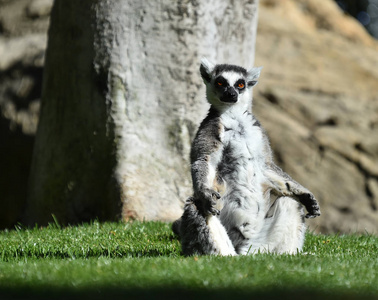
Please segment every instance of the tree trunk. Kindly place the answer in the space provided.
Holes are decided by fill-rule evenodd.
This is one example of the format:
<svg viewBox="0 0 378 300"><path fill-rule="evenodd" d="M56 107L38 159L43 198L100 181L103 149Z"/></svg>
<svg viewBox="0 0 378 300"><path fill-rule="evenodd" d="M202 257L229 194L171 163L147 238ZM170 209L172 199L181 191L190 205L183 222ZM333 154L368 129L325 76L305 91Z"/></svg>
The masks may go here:
<svg viewBox="0 0 378 300"><path fill-rule="evenodd" d="M113 220L120 217L153 220L172 220L180 215L183 202L191 193L189 162L190 142L200 121L206 113L207 108L203 85L198 71L200 58L204 56L215 62L230 62L248 67L252 66L257 22L257 0L245 0L237 2L230 0L169 1L95 0L56 0L52 11L45 70L40 121L33 155L26 220L28 224L49 222L53 213L61 223L76 223L97 218L101 220Z"/></svg>

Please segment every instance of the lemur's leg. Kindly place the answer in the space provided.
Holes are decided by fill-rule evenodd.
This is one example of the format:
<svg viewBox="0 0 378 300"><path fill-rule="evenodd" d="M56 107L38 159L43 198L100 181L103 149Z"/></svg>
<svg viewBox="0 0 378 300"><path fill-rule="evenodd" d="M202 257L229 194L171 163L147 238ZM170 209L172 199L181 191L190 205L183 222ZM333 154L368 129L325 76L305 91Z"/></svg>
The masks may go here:
<svg viewBox="0 0 378 300"><path fill-rule="evenodd" d="M305 216L303 206L292 199L288 197L279 197L274 203L269 211L264 223L264 225L261 234L267 238L267 243L275 253L285 253L294 254L302 251L305 237L306 227L304 220Z"/></svg>
<svg viewBox="0 0 378 300"><path fill-rule="evenodd" d="M225 229L217 217L212 215L205 216L199 211L197 207L200 201L196 200L191 197L186 202L183 215L180 219L175 222L172 229L176 232L178 231L181 241L182 248L184 255L205 255L209 254L216 255L237 255L230 239L229 238Z"/></svg>
<svg viewBox="0 0 378 300"><path fill-rule="evenodd" d="M304 217L309 218L313 218L318 216L321 214L318 202L310 191L292 179L288 174L283 171L277 166L271 163L265 171L265 175L267 179L267 189L272 189L271 192L278 196L288 196L296 200L306 207L308 214Z"/></svg>
<svg viewBox="0 0 378 300"><path fill-rule="evenodd" d="M286 253L289 254L294 254L302 251L306 229L304 221L304 214L302 205L288 197L280 197L273 204L263 222L263 225L259 233L255 234L253 238L249 239L247 244L238 249L238 254L249 254L264 253L268 252L280 254Z"/></svg>

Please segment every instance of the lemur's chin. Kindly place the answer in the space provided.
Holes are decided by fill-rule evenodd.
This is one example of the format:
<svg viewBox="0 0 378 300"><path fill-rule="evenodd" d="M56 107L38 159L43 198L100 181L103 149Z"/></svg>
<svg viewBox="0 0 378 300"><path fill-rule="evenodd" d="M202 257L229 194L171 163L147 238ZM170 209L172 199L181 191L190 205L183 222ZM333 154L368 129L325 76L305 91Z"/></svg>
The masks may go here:
<svg viewBox="0 0 378 300"><path fill-rule="evenodd" d="M239 100L238 99L237 97L234 98L233 96L232 98L228 97L221 97L220 100L221 102L226 103L234 104L235 103Z"/></svg>

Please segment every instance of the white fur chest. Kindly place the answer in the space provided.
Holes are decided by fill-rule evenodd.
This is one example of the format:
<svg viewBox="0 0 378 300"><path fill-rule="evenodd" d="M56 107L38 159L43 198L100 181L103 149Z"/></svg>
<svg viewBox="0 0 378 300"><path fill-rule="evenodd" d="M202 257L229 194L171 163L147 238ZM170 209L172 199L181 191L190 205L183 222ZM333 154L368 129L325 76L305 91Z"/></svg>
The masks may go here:
<svg viewBox="0 0 378 300"><path fill-rule="evenodd" d="M220 137L223 145L223 156L221 162L230 173L227 181L234 180L239 184L245 183L250 184L257 180L257 181L261 182L262 178L262 170L264 166L263 143L263 135L260 127L253 125L255 121L252 115L247 112L235 115L231 113L227 114L226 113L221 116L221 122L223 126L223 129Z"/></svg>

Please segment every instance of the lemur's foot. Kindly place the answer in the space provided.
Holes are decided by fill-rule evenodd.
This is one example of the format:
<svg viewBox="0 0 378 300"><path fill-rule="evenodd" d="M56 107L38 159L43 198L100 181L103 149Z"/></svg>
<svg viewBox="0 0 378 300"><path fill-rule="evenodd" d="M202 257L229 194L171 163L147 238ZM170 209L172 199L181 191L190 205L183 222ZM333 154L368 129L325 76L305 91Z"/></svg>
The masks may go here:
<svg viewBox="0 0 378 300"><path fill-rule="evenodd" d="M299 201L305 206L308 213L307 214L305 217L308 218L314 218L321 215L320 208L318 202L315 198L313 194L309 193L303 193L305 194L298 195Z"/></svg>
<svg viewBox="0 0 378 300"><path fill-rule="evenodd" d="M178 236L180 236L180 229L182 221L182 218L181 218L177 219L177 220L173 222L172 227L173 232Z"/></svg>
<svg viewBox="0 0 378 300"><path fill-rule="evenodd" d="M220 211L219 210L215 208L216 202L217 200L221 198L221 195L217 192L211 189L205 189L200 192L197 196L201 203L202 204L200 210L204 216L214 215L219 215Z"/></svg>

